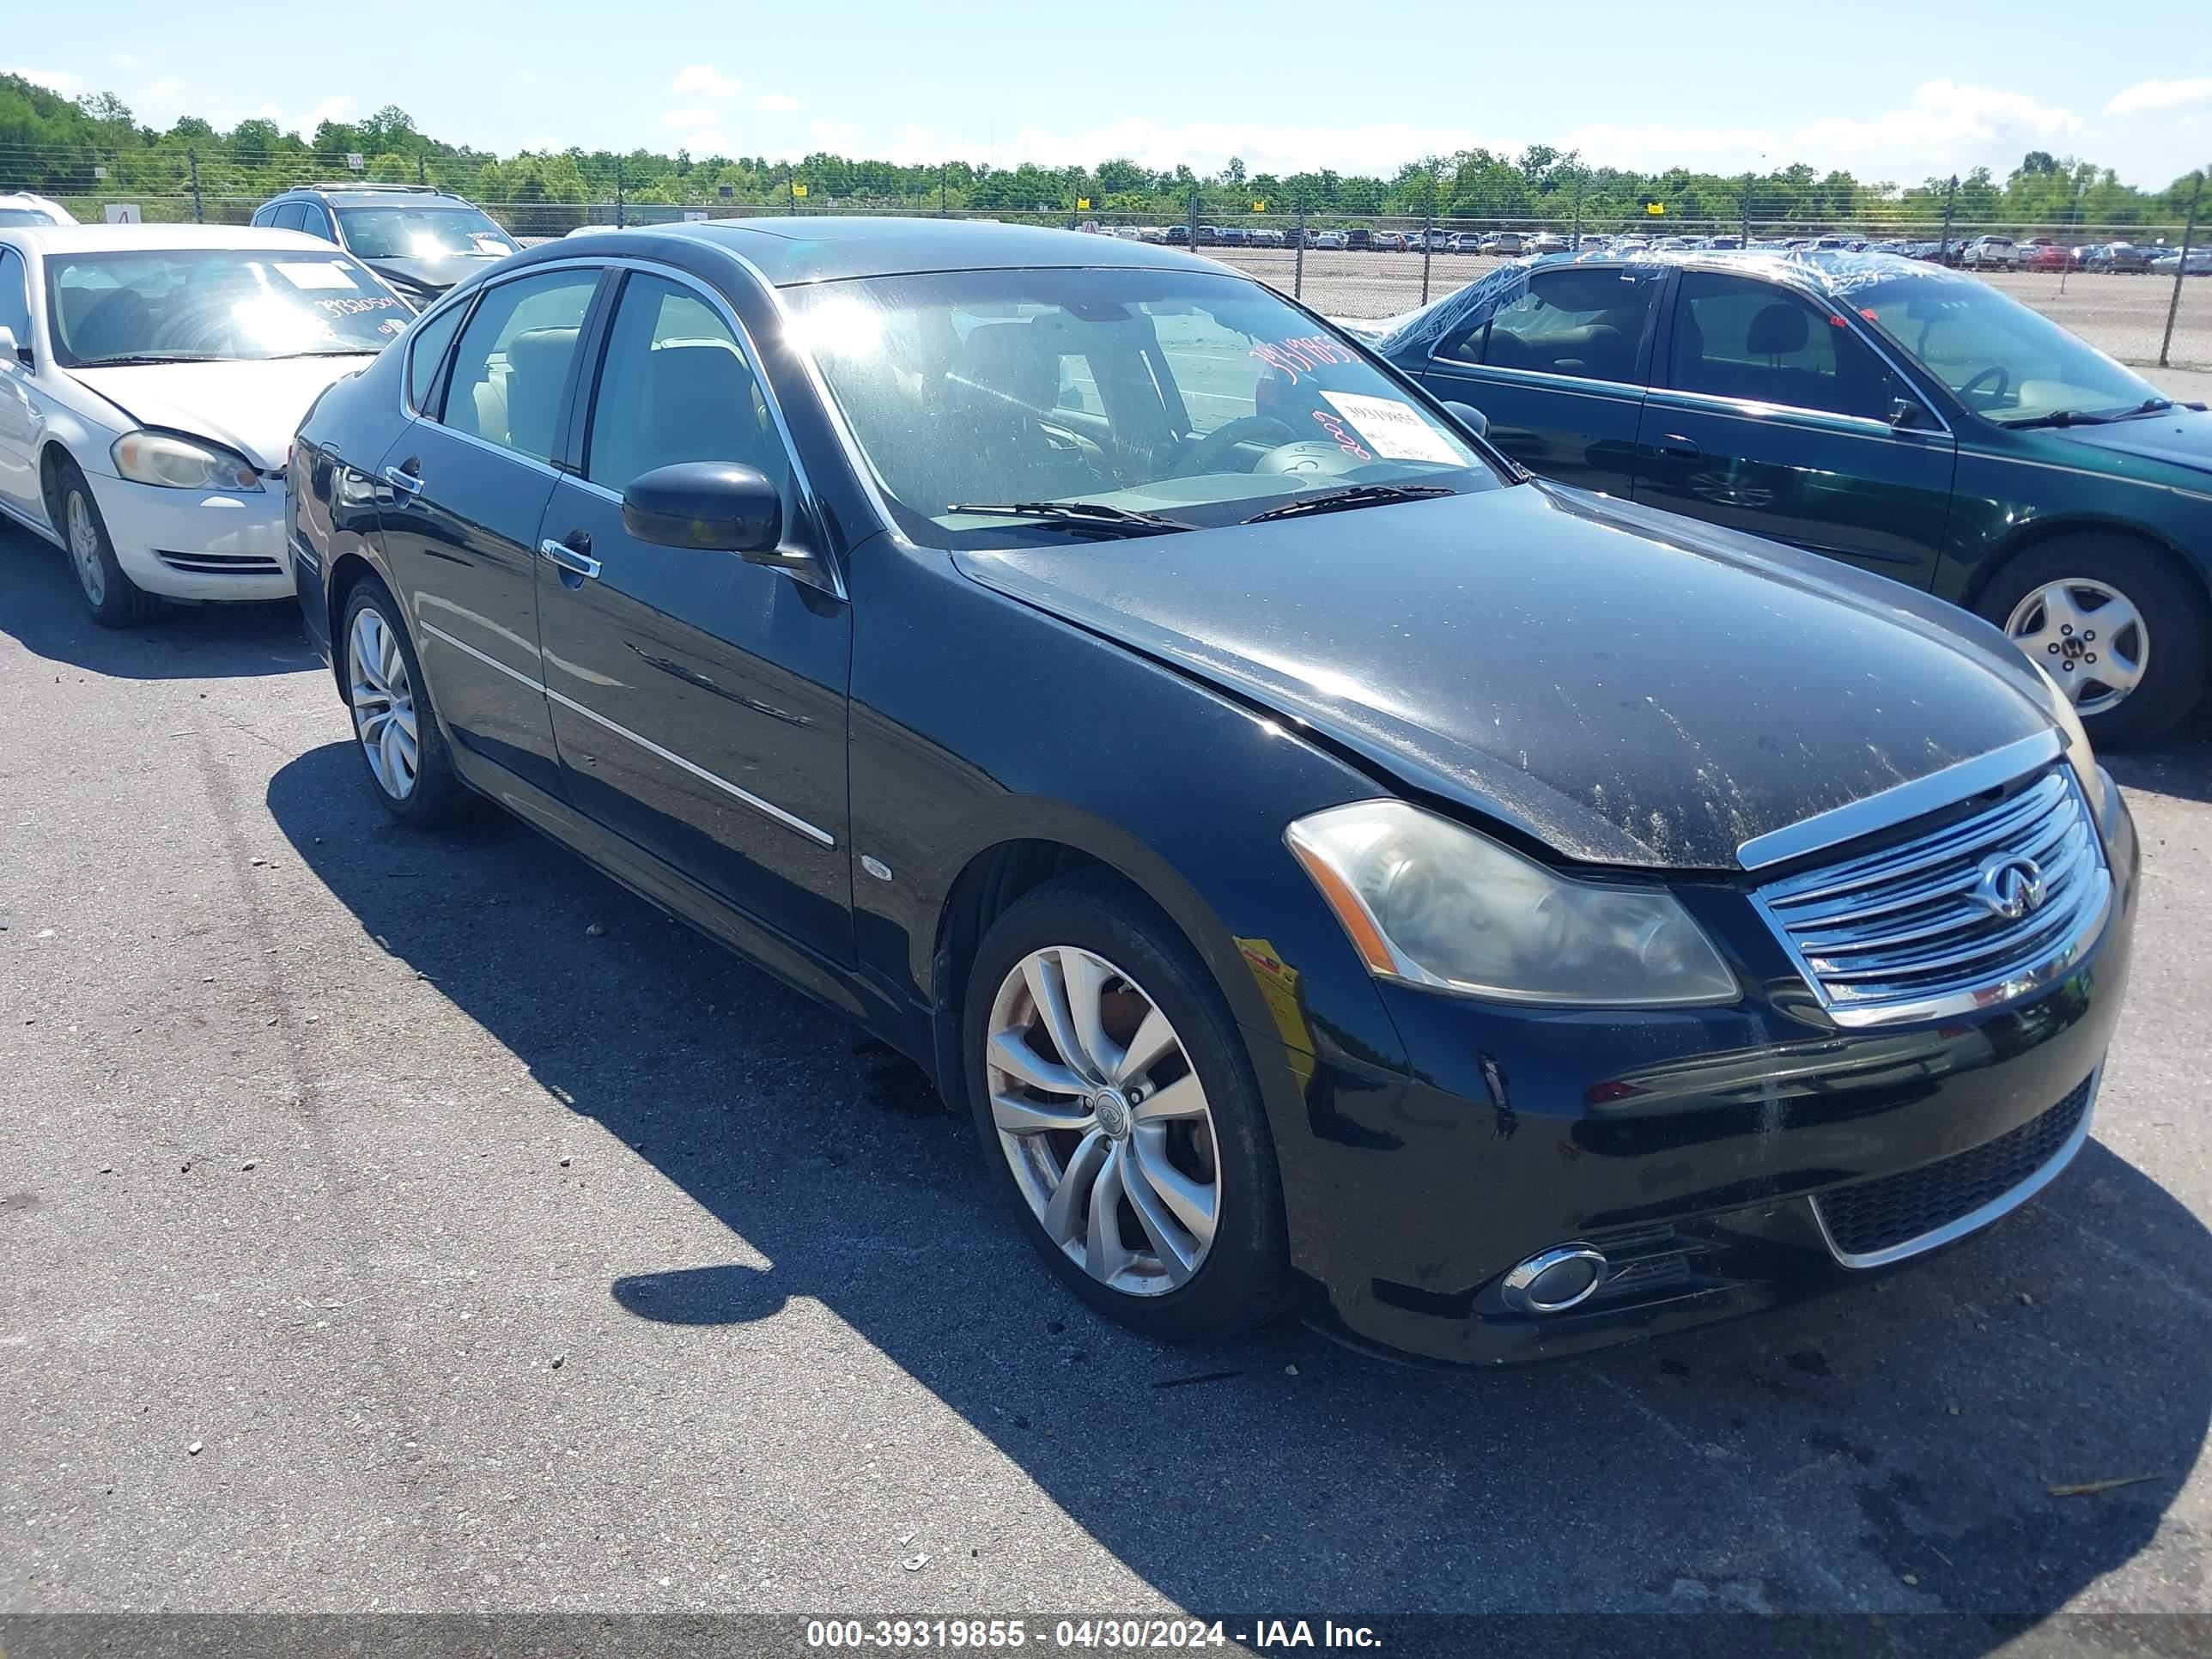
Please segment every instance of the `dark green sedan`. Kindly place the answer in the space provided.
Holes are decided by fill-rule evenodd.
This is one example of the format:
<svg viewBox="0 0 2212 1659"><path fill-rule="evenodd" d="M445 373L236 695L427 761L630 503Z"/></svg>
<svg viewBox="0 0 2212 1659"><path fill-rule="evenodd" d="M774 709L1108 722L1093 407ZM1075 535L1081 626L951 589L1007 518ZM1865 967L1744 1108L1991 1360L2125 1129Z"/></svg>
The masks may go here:
<svg viewBox="0 0 2212 1659"><path fill-rule="evenodd" d="M1438 396L1481 410L1492 442L1539 475L1794 544L1899 580L1970 608L2005 630L2064 689L2100 745L2136 744L2165 732L2198 708L2212 673L2212 413L2166 399L2139 376L1973 276L1881 253L1705 253L1661 257L1562 256L1511 264L1419 312L1365 328L1379 350Z"/></svg>

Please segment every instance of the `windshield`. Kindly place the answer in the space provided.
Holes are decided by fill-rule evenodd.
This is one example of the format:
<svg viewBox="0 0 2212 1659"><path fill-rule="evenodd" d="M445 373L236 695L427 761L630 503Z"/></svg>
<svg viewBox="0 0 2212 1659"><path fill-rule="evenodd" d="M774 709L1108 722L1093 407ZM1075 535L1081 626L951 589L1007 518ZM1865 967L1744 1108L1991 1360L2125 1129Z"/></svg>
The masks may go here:
<svg viewBox="0 0 2212 1659"><path fill-rule="evenodd" d="M453 256L502 257L519 246L494 221L477 209L466 207L434 207L411 204L336 209L347 250L363 258L433 258Z"/></svg>
<svg viewBox="0 0 2212 1659"><path fill-rule="evenodd" d="M1340 336L1248 279L1200 271L1057 269L961 271L830 283L785 289L798 337L811 352L907 535L932 545L962 546L1097 532L1097 514L1079 530L1061 518L956 511L960 507L1081 502L1168 520L1167 529L1237 523L1297 497L1359 485L1412 486L1452 493L1497 488L1503 481L1473 447ZM1393 498L1387 489L1344 498L1359 503Z"/></svg>
<svg viewBox="0 0 2212 1659"><path fill-rule="evenodd" d="M51 226L58 222L52 214L33 208L0 207L0 227Z"/></svg>
<svg viewBox="0 0 2212 1659"><path fill-rule="evenodd" d="M1895 276L1839 291L1972 410L2001 424L2039 421L2060 412L2080 416L2109 416L2132 412L2160 396L2148 383L2051 320L1978 280L1929 272Z"/></svg>
<svg viewBox="0 0 2212 1659"><path fill-rule="evenodd" d="M48 254L45 263L51 326L58 360L65 368L122 362L257 360L308 356L374 354L405 329L412 313L363 268L332 249L325 258L283 251L196 249Z"/></svg>

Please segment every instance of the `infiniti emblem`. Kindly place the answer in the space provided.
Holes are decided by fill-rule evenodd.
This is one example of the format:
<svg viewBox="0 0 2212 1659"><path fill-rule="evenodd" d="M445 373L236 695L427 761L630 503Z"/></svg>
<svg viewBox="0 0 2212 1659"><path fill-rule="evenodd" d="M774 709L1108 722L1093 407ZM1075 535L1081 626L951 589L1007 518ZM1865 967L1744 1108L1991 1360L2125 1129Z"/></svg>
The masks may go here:
<svg viewBox="0 0 2212 1659"><path fill-rule="evenodd" d="M2016 921L2040 907L2045 896L2045 874L2038 864L2025 856L1999 854L1984 860L1979 867L1979 876L1971 896L1996 916L2006 921Z"/></svg>

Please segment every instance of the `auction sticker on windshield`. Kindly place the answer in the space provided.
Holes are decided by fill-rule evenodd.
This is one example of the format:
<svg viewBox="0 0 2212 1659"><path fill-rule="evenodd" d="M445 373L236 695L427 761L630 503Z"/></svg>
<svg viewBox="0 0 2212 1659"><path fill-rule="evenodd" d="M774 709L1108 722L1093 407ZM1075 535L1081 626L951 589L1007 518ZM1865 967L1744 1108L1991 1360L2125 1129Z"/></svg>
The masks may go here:
<svg viewBox="0 0 2212 1659"><path fill-rule="evenodd" d="M1443 436L1410 405L1384 398L1323 390L1321 394L1371 448L1385 458L1460 465L1465 461Z"/></svg>
<svg viewBox="0 0 2212 1659"><path fill-rule="evenodd" d="M334 262L277 262L276 270L296 288L303 289L355 289L356 283L345 267Z"/></svg>

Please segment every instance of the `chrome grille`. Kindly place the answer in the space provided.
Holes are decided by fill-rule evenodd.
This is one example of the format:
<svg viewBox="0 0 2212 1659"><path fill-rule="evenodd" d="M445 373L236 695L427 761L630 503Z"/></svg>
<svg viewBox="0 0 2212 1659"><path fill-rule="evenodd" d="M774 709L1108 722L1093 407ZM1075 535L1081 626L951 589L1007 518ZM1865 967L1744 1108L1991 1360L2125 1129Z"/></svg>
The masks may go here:
<svg viewBox="0 0 2212 1659"><path fill-rule="evenodd" d="M2003 1002L2049 982L2067 969L2094 933L2109 903L2111 881L2094 822L2069 769L2053 768L1991 807L1880 849L1778 881L1758 890L1756 901L1838 1024L1863 1026L1937 1017ZM1985 876L2002 884L2004 865L2025 860L2040 877L2039 901L2008 917L1996 903L2021 891L1984 887Z"/></svg>

